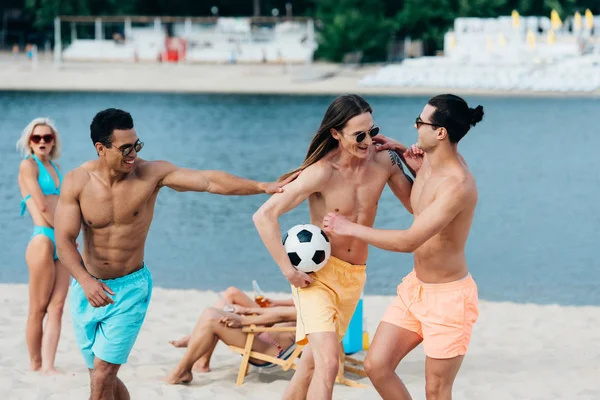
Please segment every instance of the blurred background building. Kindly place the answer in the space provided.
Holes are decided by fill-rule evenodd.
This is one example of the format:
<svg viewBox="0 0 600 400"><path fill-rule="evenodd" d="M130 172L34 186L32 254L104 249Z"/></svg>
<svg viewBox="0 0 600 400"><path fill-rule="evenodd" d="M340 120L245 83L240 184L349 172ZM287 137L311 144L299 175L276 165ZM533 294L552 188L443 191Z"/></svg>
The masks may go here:
<svg viewBox="0 0 600 400"><path fill-rule="evenodd" d="M15 54L25 54L32 60L40 52L52 55L55 63L76 61L201 63L224 64L307 64L318 61L358 65L383 65L376 72L370 71L359 82L365 86L431 87L571 91L592 91L600 89L600 0L396 0L226 0L165 2L128 0L117 2L105 0L8 0L1 7L0 47Z"/></svg>

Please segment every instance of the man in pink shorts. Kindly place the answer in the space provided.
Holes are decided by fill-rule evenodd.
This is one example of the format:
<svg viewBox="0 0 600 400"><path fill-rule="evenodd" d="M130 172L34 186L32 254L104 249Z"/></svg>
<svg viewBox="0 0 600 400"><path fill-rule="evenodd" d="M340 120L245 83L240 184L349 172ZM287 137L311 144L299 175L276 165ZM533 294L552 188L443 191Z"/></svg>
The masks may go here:
<svg viewBox="0 0 600 400"><path fill-rule="evenodd" d="M425 153L406 151L403 156L409 158L423 157L411 193L411 202L415 219L408 230L380 230L353 223L338 214L330 213L324 218L323 225L325 231L360 239L372 245L390 251L414 253L414 270L403 279L397 290L397 296L387 310L378 328L365 361L365 370L383 399L412 399L395 370L401 360L422 341L426 357L426 399L451 399L453 383L458 372L470 341L472 328L478 316L478 300L477 287L467 268L464 250L478 198L475 180L457 150L457 144L483 116L483 107L470 108L462 98L447 94L432 97L414 123L418 133L417 147ZM378 140L384 148L395 150L400 148L396 142L386 137Z"/></svg>

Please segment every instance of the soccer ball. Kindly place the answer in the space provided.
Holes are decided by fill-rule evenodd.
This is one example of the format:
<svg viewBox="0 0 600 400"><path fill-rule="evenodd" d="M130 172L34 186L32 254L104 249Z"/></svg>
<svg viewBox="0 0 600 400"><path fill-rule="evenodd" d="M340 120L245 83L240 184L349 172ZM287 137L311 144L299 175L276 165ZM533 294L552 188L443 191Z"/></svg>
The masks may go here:
<svg viewBox="0 0 600 400"><path fill-rule="evenodd" d="M324 232L317 226L310 224L301 224L293 227L286 232L283 238L283 244L287 252L289 258L293 266L300 271L307 273L318 271L326 264L331 254L331 246L328 238Z"/></svg>

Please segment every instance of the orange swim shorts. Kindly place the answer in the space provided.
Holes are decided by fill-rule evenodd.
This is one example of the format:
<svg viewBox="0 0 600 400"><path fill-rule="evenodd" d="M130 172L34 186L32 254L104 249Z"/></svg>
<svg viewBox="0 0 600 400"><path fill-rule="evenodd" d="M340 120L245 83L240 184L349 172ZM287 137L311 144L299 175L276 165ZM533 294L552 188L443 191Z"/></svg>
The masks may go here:
<svg viewBox="0 0 600 400"><path fill-rule="evenodd" d="M472 328L478 317L478 293L476 284L470 274L464 278L453 282L437 284L424 283L418 280L414 270L405 277L397 288L397 296L393 301L382 318L382 322L387 322L416 333L423 338L423 345L426 356L438 359L447 359L465 354L471 338Z"/></svg>
<svg viewBox="0 0 600 400"><path fill-rule="evenodd" d="M366 265L354 265L332 256L321 270L314 272L310 275L315 281L306 288L296 288L292 286L292 293L297 312L296 340L297 344L308 344L308 334L322 332L336 332L338 339L342 341L361 296L366 280Z"/></svg>

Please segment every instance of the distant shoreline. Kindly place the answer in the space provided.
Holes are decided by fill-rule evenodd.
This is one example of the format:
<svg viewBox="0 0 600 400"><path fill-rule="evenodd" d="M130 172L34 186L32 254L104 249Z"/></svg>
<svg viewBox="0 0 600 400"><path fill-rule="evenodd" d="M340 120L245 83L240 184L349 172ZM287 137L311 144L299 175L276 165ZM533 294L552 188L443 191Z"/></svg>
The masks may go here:
<svg viewBox="0 0 600 400"><path fill-rule="evenodd" d="M41 57L35 70L30 62L21 57L16 61L4 55L0 60L0 91L60 91L170 93L288 95L338 95L344 93L356 93L364 95L399 96L427 96L448 92L468 96L554 98L566 97L573 98L600 98L600 89L593 92L561 92L514 90L506 91L492 91L485 89L435 88L361 86L357 83L363 77L378 70L381 65L371 65L355 68L325 63L315 63L310 66L297 65L247 64L226 65L212 64L109 63L91 62L64 62L58 70L50 59Z"/></svg>

